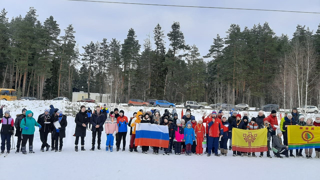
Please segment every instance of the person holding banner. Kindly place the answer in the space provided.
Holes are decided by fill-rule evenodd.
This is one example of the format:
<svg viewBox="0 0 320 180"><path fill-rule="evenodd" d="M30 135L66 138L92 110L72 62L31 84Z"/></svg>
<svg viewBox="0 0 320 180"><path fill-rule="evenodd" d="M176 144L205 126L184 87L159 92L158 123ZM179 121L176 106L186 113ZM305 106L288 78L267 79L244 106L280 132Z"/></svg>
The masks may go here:
<svg viewBox="0 0 320 180"><path fill-rule="evenodd" d="M271 135L272 135L272 139L273 137L274 136L277 129L278 123L277 114L276 110L272 110L270 115L264 119L267 120L269 122L274 131L273 131Z"/></svg>
<svg viewBox="0 0 320 180"><path fill-rule="evenodd" d="M275 130L277 131L277 135L274 135L273 138L273 150L276 156L276 157L281 158L282 158L281 154L285 155L285 157L289 158L288 153L288 146L282 144L281 139L282 135L282 131L279 129Z"/></svg>
<svg viewBox="0 0 320 180"><path fill-rule="evenodd" d="M141 121L141 123L148 123L153 124L153 123L150 118L148 113L146 113ZM142 146L142 153L147 154L149 150L149 146Z"/></svg>
<svg viewBox="0 0 320 180"><path fill-rule="evenodd" d="M143 115L143 113L139 111L136 114L135 118L132 121L130 125L132 129L132 133L130 141L130 152L135 151L133 152L138 152L137 147L135 144L136 130L136 125L140 123L142 119Z"/></svg>
<svg viewBox="0 0 320 180"><path fill-rule="evenodd" d="M227 156L228 151L227 147L228 137L229 127L230 129L229 122L228 123L227 118L224 114L222 117L222 121L223 135L220 142L220 150L222 155Z"/></svg>
<svg viewBox="0 0 320 180"><path fill-rule="evenodd" d="M236 122L230 127L235 128L239 128L240 130L242 125L241 121L242 123L241 116L242 115L238 114L236 116ZM237 156L241 156L241 152L239 151L233 151L233 155L234 157Z"/></svg>
<svg viewBox="0 0 320 180"><path fill-rule="evenodd" d="M316 114L315 117L316 118L314 122L313 123L314 126L320 126L320 114ZM320 158L320 148L315 148L316 158Z"/></svg>
<svg viewBox="0 0 320 180"><path fill-rule="evenodd" d="M257 118L253 117L250 122L249 124L248 122L247 129L250 130L255 130L260 129L257 123L256 124L256 119ZM251 155L251 153L252 153L252 157L256 157L255 152L254 152L249 153L248 154L249 158Z"/></svg>
<svg viewBox="0 0 320 180"><path fill-rule="evenodd" d="M236 127L236 120L237 112L233 111L231 116L228 118L229 128L228 136L229 142L229 150L232 150L232 128L235 127Z"/></svg>
<svg viewBox="0 0 320 180"><path fill-rule="evenodd" d="M312 157L313 149L311 148L306 148L305 150L307 160L308 159L312 158L311 155ZM306 126L313 126L313 119L312 118L308 118L306 122Z"/></svg>
<svg viewBox="0 0 320 180"><path fill-rule="evenodd" d="M267 155L268 158L272 158L270 155L270 147L271 135L273 131L273 128L271 127L269 122L268 121L264 121L264 125L263 128L267 128L268 132L267 130L267 144L268 148ZM263 152L261 152L259 157L263 157Z"/></svg>
<svg viewBox="0 0 320 180"><path fill-rule="evenodd" d="M296 125L302 126L306 126L305 118L302 114L299 118L298 124ZM296 156L299 157L303 157L302 152L303 149L296 149Z"/></svg>
<svg viewBox="0 0 320 180"><path fill-rule="evenodd" d="M287 146L288 146L288 136L287 129L289 125L296 125L295 120L294 120L292 115L290 112L287 116L286 118L285 116L285 121L283 125L283 131L284 129L283 136L283 144ZM296 157L293 154L293 150L290 150L290 157Z"/></svg>

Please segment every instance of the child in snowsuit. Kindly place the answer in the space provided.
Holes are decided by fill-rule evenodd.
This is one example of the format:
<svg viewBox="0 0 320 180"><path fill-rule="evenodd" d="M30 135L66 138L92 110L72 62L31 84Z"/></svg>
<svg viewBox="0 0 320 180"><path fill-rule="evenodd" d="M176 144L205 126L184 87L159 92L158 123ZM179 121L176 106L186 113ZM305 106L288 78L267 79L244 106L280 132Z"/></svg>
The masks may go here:
<svg viewBox="0 0 320 180"><path fill-rule="evenodd" d="M256 123L256 119L257 118L253 117L250 122L249 124L248 122L247 129L250 130L255 130L259 129L259 125ZM251 153L252 153L252 157L256 157L255 152L254 152L249 153L248 154L249 158L251 155Z"/></svg>
<svg viewBox="0 0 320 180"><path fill-rule="evenodd" d="M110 116L106 121L105 126L105 130L107 138L106 145L106 151L108 151L110 147L110 153L111 152L113 152L114 137L115 135L118 131L118 126L116 121L114 115L113 111L111 111L109 116Z"/></svg>
<svg viewBox="0 0 320 180"><path fill-rule="evenodd" d="M196 136L197 138L196 153L196 154L201 155L202 155L203 151L202 142L204 141L205 131L205 127L203 125L203 121L201 120L199 120L199 123L194 127Z"/></svg>
<svg viewBox="0 0 320 180"><path fill-rule="evenodd" d="M229 128L229 121L228 123L227 118L224 114L222 117L222 123L223 135L220 142L220 150L222 155L227 156L228 149L227 144L228 140Z"/></svg>
<svg viewBox="0 0 320 180"><path fill-rule="evenodd" d="M176 155L180 155L181 153L181 143L183 142L184 138L184 128L182 128L181 123L181 122L178 118L176 122L177 126L175 128L175 140L174 138L175 144L175 153Z"/></svg>
<svg viewBox="0 0 320 180"><path fill-rule="evenodd" d="M313 157L311 157L313 150L312 148L311 148L306 148L305 150L307 160L308 159ZM306 124L306 126L313 126L313 122L312 118L308 118Z"/></svg>
<svg viewBox="0 0 320 180"><path fill-rule="evenodd" d="M184 141L181 142L182 148L182 154L184 154L185 153L186 145ZM181 119L181 128L185 129L186 127L185 120L183 119Z"/></svg>
<svg viewBox="0 0 320 180"><path fill-rule="evenodd" d="M193 128L192 127L191 121L189 121L187 122L187 126L184 130L184 139L186 146L186 154L187 156L191 156L191 148L193 143L196 139L195 138L195 133Z"/></svg>

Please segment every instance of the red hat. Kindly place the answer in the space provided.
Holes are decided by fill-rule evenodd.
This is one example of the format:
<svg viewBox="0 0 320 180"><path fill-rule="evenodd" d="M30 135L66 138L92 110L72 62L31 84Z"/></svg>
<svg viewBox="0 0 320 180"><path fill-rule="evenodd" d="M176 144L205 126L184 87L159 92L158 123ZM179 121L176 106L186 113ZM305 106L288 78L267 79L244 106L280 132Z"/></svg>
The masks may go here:
<svg viewBox="0 0 320 180"><path fill-rule="evenodd" d="M241 115L239 114L237 114L236 117L239 117L241 120Z"/></svg>

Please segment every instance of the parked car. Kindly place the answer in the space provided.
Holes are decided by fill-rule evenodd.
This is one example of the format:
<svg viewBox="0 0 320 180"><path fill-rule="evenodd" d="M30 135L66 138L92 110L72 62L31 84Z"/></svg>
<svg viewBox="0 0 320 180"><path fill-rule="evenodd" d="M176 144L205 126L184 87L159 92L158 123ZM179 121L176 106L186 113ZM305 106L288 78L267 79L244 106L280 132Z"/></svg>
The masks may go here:
<svg viewBox="0 0 320 180"><path fill-rule="evenodd" d="M275 104L266 104L268 105L264 105L262 108L263 111L270 111L274 110L279 111L279 105Z"/></svg>
<svg viewBox="0 0 320 180"><path fill-rule="evenodd" d="M218 103L214 104L210 104L209 106L213 109L221 109L222 103Z"/></svg>
<svg viewBox="0 0 320 180"><path fill-rule="evenodd" d="M204 107L204 106L199 104L195 101L187 101L184 103L184 107L188 109L192 108L195 109L203 109Z"/></svg>
<svg viewBox="0 0 320 180"><path fill-rule="evenodd" d="M37 98L33 97L21 97L20 100L39 100Z"/></svg>
<svg viewBox="0 0 320 180"><path fill-rule="evenodd" d="M149 103L147 102L142 101L144 100L138 99L130 99L128 103L128 106L149 106Z"/></svg>
<svg viewBox="0 0 320 180"><path fill-rule="evenodd" d="M148 99L147 101L150 105L154 105L154 104L156 100L157 99Z"/></svg>
<svg viewBox="0 0 320 180"><path fill-rule="evenodd" d="M232 104L222 104L220 109L224 111L228 111L232 110L232 109L236 111L241 110L241 109Z"/></svg>
<svg viewBox="0 0 320 180"><path fill-rule="evenodd" d="M297 108L299 112L304 113L318 113L319 111L317 107L312 105L306 105L308 106L304 106L300 108Z"/></svg>
<svg viewBox="0 0 320 180"><path fill-rule="evenodd" d="M57 97L52 100L59 101L71 101L66 97Z"/></svg>
<svg viewBox="0 0 320 180"><path fill-rule="evenodd" d="M236 107L241 110L248 110L249 109L249 105L248 104L240 103L242 104L237 104Z"/></svg>
<svg viewBox="0 0 320 180"><path fill-rule="evenodd" d="M173 103L171 103L165 100L156 100L154 104L154 106L159 107L169 107L170 108L175 107L175 104Z"/></svg>
<svg viewBox="0 0 320 180"><path fill-rule="evenodd" d="M82 102L95 103L95 100L88 98L83 99L76 102Z"/></svg>

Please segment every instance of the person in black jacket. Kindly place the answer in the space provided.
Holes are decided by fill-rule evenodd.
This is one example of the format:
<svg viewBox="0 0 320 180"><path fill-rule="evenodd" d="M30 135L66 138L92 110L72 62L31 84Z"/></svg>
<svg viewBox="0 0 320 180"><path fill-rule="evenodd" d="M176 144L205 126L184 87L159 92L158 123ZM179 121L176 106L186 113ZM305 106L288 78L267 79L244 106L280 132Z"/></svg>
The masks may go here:
<svg viewBox="0 0 320 180"><path fill-rule="evenodd" d="M76 153L78 151L78 147L79 137L81 137L81 151L85 151L84 146L84 139L86 135L86 128L88 123L88 119L86 111L86 107L82 105L81 108L81 109L77 115L76 116L75 121L76 125L75 134L76 138L75 143L75 149Z"/></svg>
<svg viewBox="0 0 320 180"><path fill-rule="evenodd" d="M232 114L233 115L228 118L229 128L228 136L229 142L229 150L233 149L232 148L232 128L235 127L236 127L236 120L237 112L233 111Z"/></svg>
<svg viewBox="0 0 320 180"><path fill-rule="evenodd" d="M5 115L0 122L2 123L1 132L1 153L3 154L5 150L5 147L6 145L7 153L10 153L11 143L11 136L13 135L14 129L14 121L12 117L11 119L10 112L11 111L7 111L6 110Z"/></svg>
<svg viewBox="0 0 320 180"><path fill-rule="evenodd" d="M40 137L41 143L42 141L41 151L44 152L44 148L46 147L46 151L48 151L50 147L50 146L47 142L47 138L50 131L51 133L52 128L52 124L51 119L49 112L51 110L47 109L46 109L44 113L40 115L39 116L37 121L42 127L43 128L39 128Z"/></svg>
<svg viewBox="0 0 320 180"><path fill-rule="evenodd" d="M103 129L103 125L105 122L106 118L104 114L100 112L100 106L97 106L95 111L91 118L92 130L92 148L89 150L94 151L95 148L95 144L96 136L98 136L97 145L98 145L97 148L99 150L101 150L100 146L101 144L101 136Z"/></svg>
<svg viewBox="0 0 320 180"><path fill-rule="evenodd" d="M65 138L66 134L67 119L65 115L63 115L62 111L58 111L52 122L52 125L53 129L52 134L54 138L55 144L55 152L57 152L58 150L58 141L60 141L59 147L59 152L63 151L62 150L63 144L63 138Z"/></svg>
<svg viewBox="0 0 320 180"><path fill-rule="evenodd" d="M54 128L51 128L51 151L55 151L56 147L55 146L55 138L53 134ZM58 117L57 112L60 110L58 108L54 108L54 113L55 114L51 115L51 123L56 117L57 115Z"/></svg>
<svg viewBox="0 0 320 180"><path fill-rule="evenodd" d="M261 129L264 127L264 122L265 116L263 111L259 111L258 116L256 118L256 122L258 125L260 130Z"/></svg>
<svg viewBox="0 0 320 180"><path fill-rule="evenodd" d="M17 136L17 142L16 149L17 147L16 153L19 153L20 151L20 146L22 149L22 138L21 139L22 135L22 129L20 128L20 124L22 120L23 119L27 116L25 115L27 110L28 109L24 108L22 110L22 114L20 114L16 115L15 125L14 123L14 125L16 129L16 133L15 136ZM21 152L22 150L21 148Z"/></svg>
<svg viewBox="0 0 320 180"><path fill-rule="evenodd" d="M176 125L170 117L168 121L169 121L168 127L169 129L169 147L167 152L170 153L172 153L173 142L175 133L175 127Z"/></svg>
<svg viewBox="0 0 320 180"><path fill-rule="evenodd" d="M142 120L141 119L141 123L149 123L153 124L153 123L150 118L148 113L145 113L145 114ZM147 154L148 150L149 150L149 146L142 146L142 153Z"/></svg>
<svg viewBox="0 0 320 180"><path fill-rule="evenodd" d="M288 146L288 138L287 129L289 125L296 125L296 121L293 118L292 114L289 113L289 115L288 113L286 118L285 116L285 121L283 125L283 131L284 129L283 136L283 144L286 146ZM290 150L290 157L296 157L293 154L293 150Z"/></svg>

